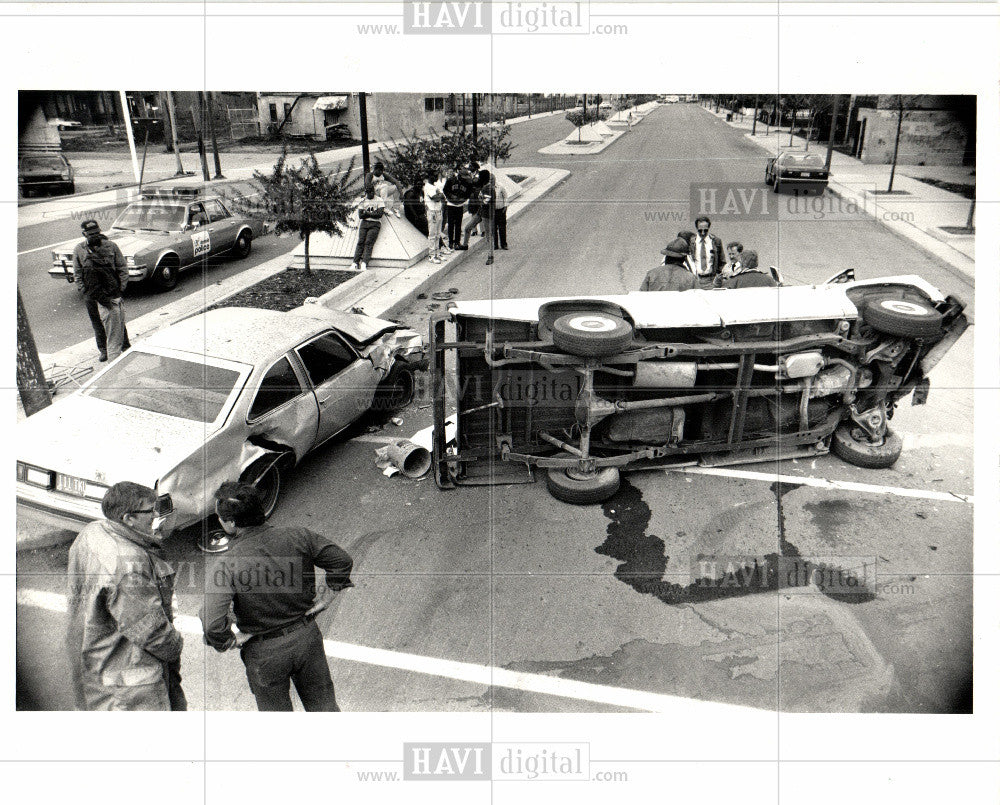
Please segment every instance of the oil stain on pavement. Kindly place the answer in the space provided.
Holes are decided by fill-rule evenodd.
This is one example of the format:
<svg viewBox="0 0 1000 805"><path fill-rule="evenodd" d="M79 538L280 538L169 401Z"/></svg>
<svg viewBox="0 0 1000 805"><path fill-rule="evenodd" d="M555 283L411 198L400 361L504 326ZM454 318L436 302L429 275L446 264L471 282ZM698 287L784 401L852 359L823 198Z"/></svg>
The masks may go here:
<svg viewBox="0 0 1000 805"><path fill-rule="evenodd" d="M666 543L657 535L646 533L652 514L641 493L627 478L623 478L618 492L601 506L609 522L605 541L594 550L620 562L614 573L615 577L641 594L652 595L667 604L674 605L746 595L786 588L815 586L831 599L851 603L861 603L875 598L863 579L851 570L822 562L811 562L787 539L783 497L800 486L776 481L771 487L777 505L778 551L759 557L725 557L699 556L699 567L713 567L713 574L700 576L688 584L673 583L664 578L670 561ZM688 568L679 568L678 573L688 572Z"/></svg>

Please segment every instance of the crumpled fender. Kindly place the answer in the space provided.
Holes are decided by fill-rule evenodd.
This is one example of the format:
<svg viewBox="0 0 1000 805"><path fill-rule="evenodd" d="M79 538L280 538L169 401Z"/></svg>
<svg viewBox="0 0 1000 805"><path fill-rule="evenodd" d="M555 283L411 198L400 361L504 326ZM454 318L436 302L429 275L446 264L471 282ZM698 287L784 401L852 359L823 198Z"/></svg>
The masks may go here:
<svg viewBox="0 0 1000 805"><path fill-rule="evenodd" d="M291 455L294 462L294 452L286 446L269 440L261 436L251 436L243 445L239 461L239 474L242 478L247 469L260 459L267 457L272 457L274 461L268 462L266 468L272 466L274 462L281 460L287 455Z"/></svg>

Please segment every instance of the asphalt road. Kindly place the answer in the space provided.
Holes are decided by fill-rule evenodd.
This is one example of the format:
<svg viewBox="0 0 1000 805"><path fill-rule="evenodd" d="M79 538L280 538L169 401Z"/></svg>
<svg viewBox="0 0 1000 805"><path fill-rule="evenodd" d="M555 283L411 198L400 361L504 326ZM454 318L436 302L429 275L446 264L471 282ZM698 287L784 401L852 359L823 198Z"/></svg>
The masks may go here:
<svg viewBox="0 0 1000 805"><path fill-rule="evenodd" d="M618 495L603 506L573 507L556 502L540 483L438 490L431 479L384 478L373 464L376 446L429 425L429 408L422 398L403 414L404 423L326 446L303 462L286 489L274 523L308 525L329 534L354 556L356 588L344 592L321 620L343 709L366 711L597 711L630 709L607 692L636 691L635 707L642 709L645 695L665 695L784 710L946 712L970 708L972 600L972 504L959 496L972 494L972 333L968 333L933 371L928 405L899 408L892 425L904 438L904 453L892 470L862 471L831 456L694 473L631 472ZM510 248L489 268L472 259L439 283L471 298L618 292L634 289L677 230L689 228L685 213L692 181L761 183L764 158L746 139L693 106L660 107L630 134L597 156L568 159L541 157L535 150L567 133L567 122L552 117L514 127L517 146L510 164L554 164L574 174L510 228ZM972 298L972 286L873 221L753 222L714 227L724 240L736 238L782 269L790 282L813 282L852 264L860 277L915 272L946 291ZM18 706L56 709L71 706L58 640L66 548L18 554ZM774 554L862 577L865 588L848 597L790 581L779 591L732 592L693 584L704 557L761 557ZM238 656L207 653L194 632L186 642L183 670L192 707L228 710L254 709ZM200 604L201 559L188 533L172 539L171 556L178 562L180 611L192 617ZM429 310L422 300L403 313L403 320L424 329ZM677 212L677 219L655 220L647 211ZM489 684L490 674L502 674L503 686Z"/></svg>

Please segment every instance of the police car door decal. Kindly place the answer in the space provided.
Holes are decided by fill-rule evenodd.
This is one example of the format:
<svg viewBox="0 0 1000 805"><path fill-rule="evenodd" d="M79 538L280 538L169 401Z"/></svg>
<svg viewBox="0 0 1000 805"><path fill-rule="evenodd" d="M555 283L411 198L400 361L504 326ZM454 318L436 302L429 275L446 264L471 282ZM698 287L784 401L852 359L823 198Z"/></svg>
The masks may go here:
<svg viewBox="0 0 1000 805"><path fill-rule="evenodd" d="M211 239L209 231L200 231L191 235L194 257L198 257L209 254L211 247Z"/></svg>

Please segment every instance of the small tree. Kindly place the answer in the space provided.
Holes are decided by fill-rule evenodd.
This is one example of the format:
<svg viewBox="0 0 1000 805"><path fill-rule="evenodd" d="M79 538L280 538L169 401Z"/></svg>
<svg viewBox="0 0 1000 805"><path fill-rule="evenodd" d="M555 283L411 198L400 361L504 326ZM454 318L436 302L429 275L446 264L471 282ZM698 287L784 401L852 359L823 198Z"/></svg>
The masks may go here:
<svg viewBox="0 0 1000 805"><path fill-rule="evenodd" d="M903 119L909 111L918 107L923 96L919 95L908 96L904 95L894 95L893 100L893 106L897 112L895 138L887 193L892 192L897 164Z"/></svg>
<svg viewBox="0 0 1000 805"><path fill-rule="evenodd" d="M383 160L389 173L407 186L421 182L427 171L432 169L440 174L449 172L456 164L466 164L473 161L482 163L492 161L499 163L507 160L513 147L511 142L509 125L492 124L483 126L475 139L469 132L457 132L440 137L434 130L430 137L420 138L415 134L404 138L403 142L393 141L391 149L383 154Z"/></svg>
<svg viewBox="0 0 1000 805"><path fill-rule="evenodd" d="M255 170L253 181L255 196L239 196L235 205L240 211L273 222L275 234L297 232L305 245L304 269L310 273L309 248L310 235L315 232L338 236L354 205L358 177L352 177L355 163L353 158L340 179L335 178L321 168L314 153L303 159L298 169L286 165L287 155L284 151L269 175Z"/></svg>

